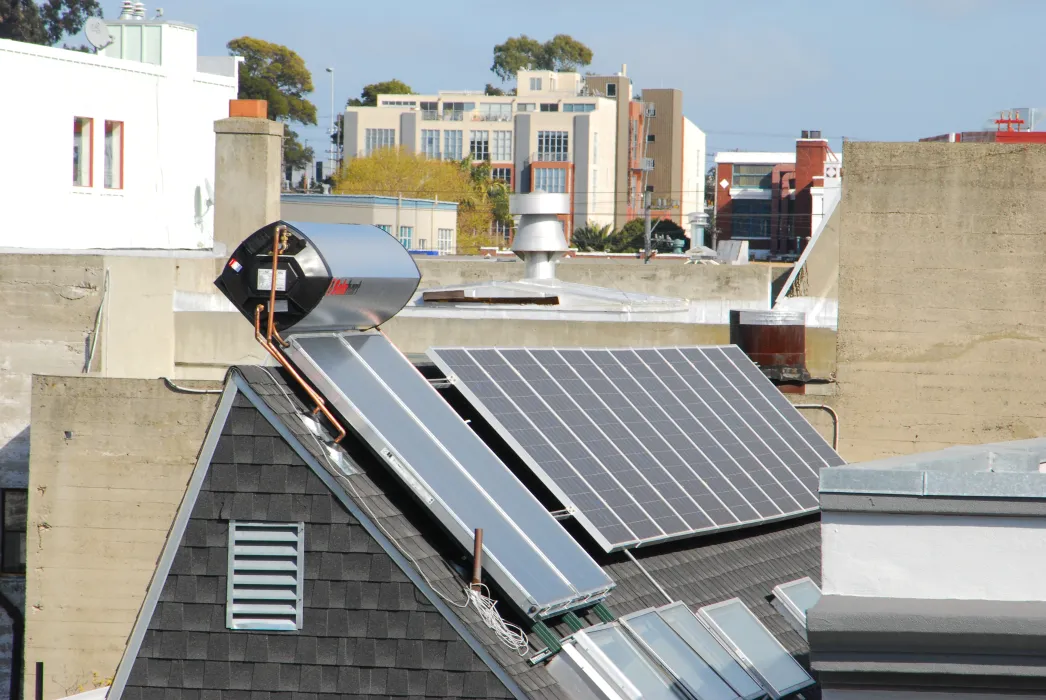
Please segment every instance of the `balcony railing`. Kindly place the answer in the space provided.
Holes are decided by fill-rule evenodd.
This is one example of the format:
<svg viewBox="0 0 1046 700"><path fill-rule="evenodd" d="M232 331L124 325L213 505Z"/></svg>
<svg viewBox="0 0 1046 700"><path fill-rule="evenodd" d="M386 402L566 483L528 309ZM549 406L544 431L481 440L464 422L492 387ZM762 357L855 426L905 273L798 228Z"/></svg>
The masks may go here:
<svg viewBox="0 0 1046 700"><path fill-rule="evenodd" d="M479 113L472 113L472 121L489 121L506 122L511 121L512 117L511 114L501 114Z"/></svg>

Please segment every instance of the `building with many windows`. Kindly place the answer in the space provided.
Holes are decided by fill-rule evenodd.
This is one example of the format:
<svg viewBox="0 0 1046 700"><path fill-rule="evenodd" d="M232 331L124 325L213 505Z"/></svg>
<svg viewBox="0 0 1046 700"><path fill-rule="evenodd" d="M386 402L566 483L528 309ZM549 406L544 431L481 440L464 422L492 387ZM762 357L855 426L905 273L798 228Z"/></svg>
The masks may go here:
<svg viewBox="0 0 1046 700"><path fill-rule="evenodd" d="M379 95L376 107L348 107L345 114L343 140L344 158L366 156L381 148L404 147L433 159L460 160L470 155L474 161L490 161L495 177L507 183L513 192L542 191L571 194L571 212L563 218L568 231L587 222L618 227L643 212L643 194L650 185L655 212L685 225L686 215L699 209L704 197L705 134L682 115L682 92L677 90L646 90L640 99L633 99L631 82L623 72L615 76L585 76L547 71L519 71L515 95L491 96L479 91L446 91L431 95Z"/></svg>
<svg viewBox="0 0 1046 700"><path fill-rule="evenodd" d="M718 240L746 240L755 258L782 257L798 257L824 219L826 212L840 196L841 160L829 147L818 131L804 131L801 138L797 139L795 152L755 152L737 151L716 153L716 177L714 202Z"/></svg>

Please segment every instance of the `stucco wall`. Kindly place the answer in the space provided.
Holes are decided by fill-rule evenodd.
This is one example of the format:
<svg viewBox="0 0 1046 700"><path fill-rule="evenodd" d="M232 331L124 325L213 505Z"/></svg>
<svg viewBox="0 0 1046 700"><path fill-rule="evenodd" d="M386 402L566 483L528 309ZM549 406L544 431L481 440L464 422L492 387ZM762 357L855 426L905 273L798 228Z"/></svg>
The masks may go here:
<svg viewBox="0 0 1046 700"><path fill-rule="evenodd" d="M841 209L839 255L838 407L846 425L841 452L850 462L953 445L1022 439L1046 434L1046 203L1041 189L1046 177L1046 145L915 143L847 143L844 148L846 171Z"/></svg>
<svg viewBox="0 0 1046 700"><path fill-rule="evenodd" d="M31 693L35 683L35 662L44 662L44 699L64 697L112 676L119 661L216 404L217 396L180 394L168 390L161 381L39 376L33 378L30 489L27 541L26 688Z"/></svg>

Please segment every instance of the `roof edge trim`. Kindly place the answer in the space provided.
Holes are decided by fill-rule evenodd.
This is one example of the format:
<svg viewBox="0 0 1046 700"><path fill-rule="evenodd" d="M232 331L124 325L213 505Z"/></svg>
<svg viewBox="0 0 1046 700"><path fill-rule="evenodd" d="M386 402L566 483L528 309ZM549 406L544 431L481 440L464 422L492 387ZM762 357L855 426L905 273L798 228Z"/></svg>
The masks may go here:
<svg viewBox="0 0 1046 700"><path fill-rule="evenodd" d="M212 458L234 402L237 389L232 383L227 382L213 415L186 490L173 521L142 605L136 619L126 647L113 679L108 695L108 700L120 700L158 602L204 481L209 470Z"/></svg>

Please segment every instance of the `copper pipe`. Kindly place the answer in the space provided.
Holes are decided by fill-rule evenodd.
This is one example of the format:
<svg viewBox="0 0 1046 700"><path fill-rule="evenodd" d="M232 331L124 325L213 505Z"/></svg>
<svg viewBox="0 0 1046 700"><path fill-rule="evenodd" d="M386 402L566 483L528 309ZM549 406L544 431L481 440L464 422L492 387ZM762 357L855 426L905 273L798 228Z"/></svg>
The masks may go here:
<svg viewBox="0 0 1046 700"><path fill-rule="evenodd" d="M324 399L311 387L278 349L262 334L260 316L264 306L260 304L255 308L255 338L281 365L298 383L316 405L314 415L318 409L338 432L338 436L334 439L334 443L338 443L346 436L346 430L326 406Z"/></svg>
<svg viewBox="0 0 1046 700"><path fill-rule="evenodd" d="M482 528L475 529L474 550L474 557L472 579L471 586L472 590L478 590L481 584L482 564L483 532Z"/></svg>
<svg viewBox="0 0 1046 700"><path fill-rule="evenodd" d="M273 249L272 256L272 276L270 282L270 295L268 311L268 316L267 339L271 342L275 330L274 325L275 304L277 285L277 275L278 259L279 253L286 249L287 229L283 226L279 226L274 229Z"/></svg>

